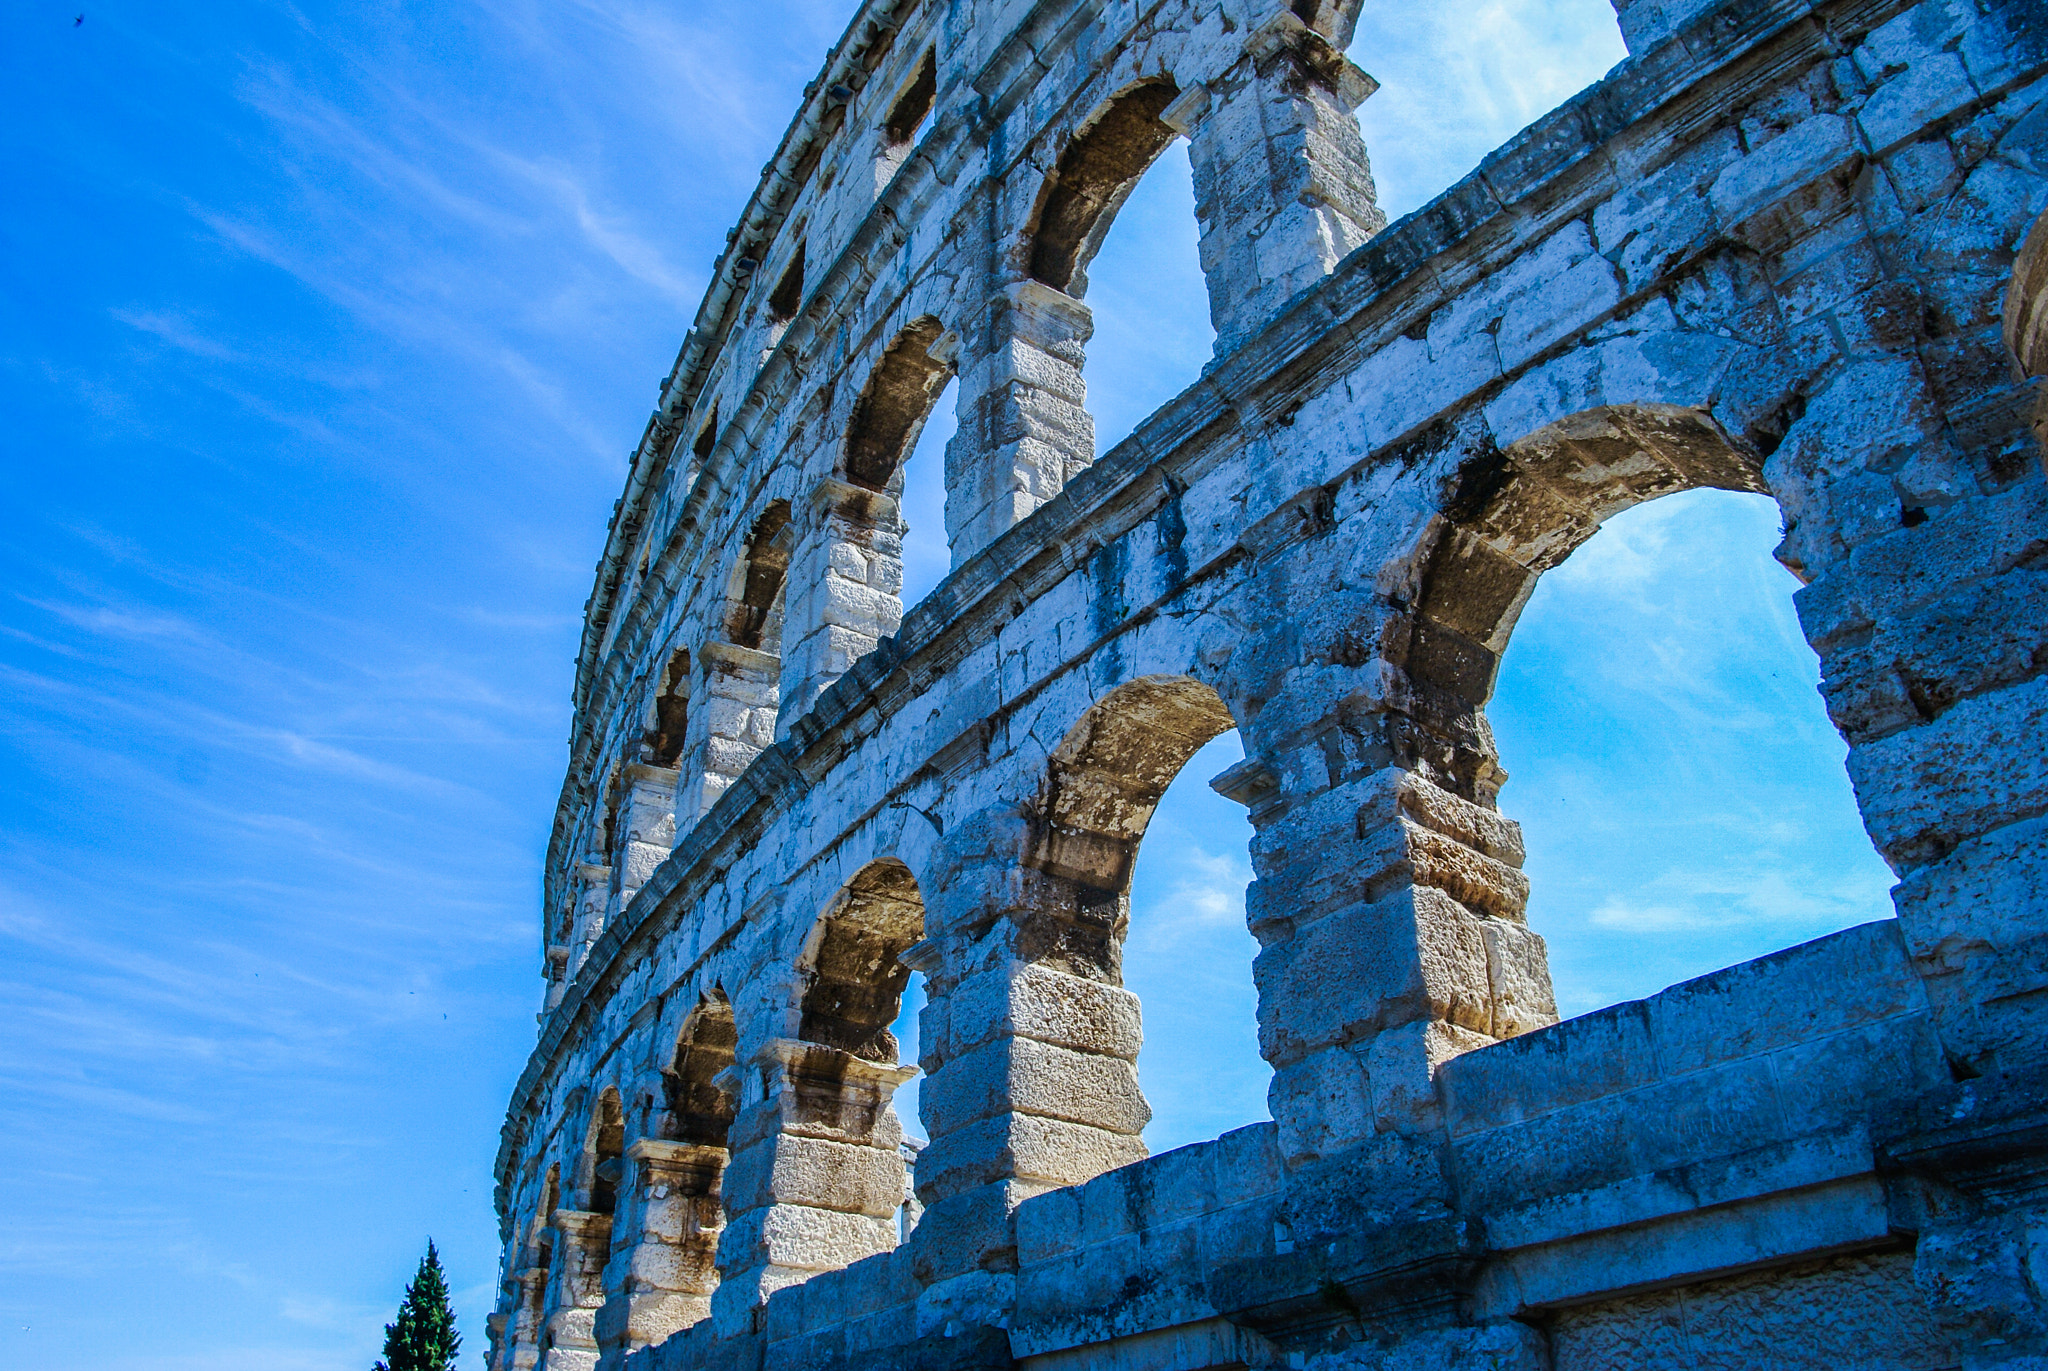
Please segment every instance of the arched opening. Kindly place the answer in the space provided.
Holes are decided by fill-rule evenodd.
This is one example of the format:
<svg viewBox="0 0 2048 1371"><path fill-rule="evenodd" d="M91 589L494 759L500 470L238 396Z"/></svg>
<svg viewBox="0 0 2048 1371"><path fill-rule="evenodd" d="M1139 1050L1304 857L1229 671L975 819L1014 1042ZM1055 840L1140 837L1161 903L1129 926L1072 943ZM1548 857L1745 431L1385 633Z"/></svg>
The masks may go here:
<svg viewBox="0 0 2048 1371"><path fill-rule="evenodd" d="M689 708L690 656L687 648L678 648L671 655L652 706L652 717L646 736L644 754L649 764L672 769L677 766L686 740Z"/></svg>
<svg viewBox="0 0 2048 1371"><path fill-rule="evenodd" d="M781 277L767 299L769 321L774 325L786 325L799 311L805 295L805 241L799 236Z"/></svg>
<svg viewBox="0 0 2048 1371"><path fill-rule="evenodd" d="M926 315L910 323L889 346L874 369L850 416L844 464L848 480L871 491L890 491L904 458L913 448L940 391L952 372L950 358L932 351L946 335L942 322Z"/></svg>
<svg viewBox="0 0 2048 1371"><path fill-rule="evenodd" d="M541 1181L522 1255L525 1263L514 1275L519 1289L503 1363L504 1368L527 1367L546 1345L545 1327L553 1288L555 1236L552 1218L559 1201L559 1166L550 1166Z"/></svg>
<svg viewBox="0 0 2048 1371"><path fill-rule="evenodd" d="M895 1066L900 1060L900 1046L890 1027L897 1021L911 969L900 960L901 955L924 937L923 903L913 875L900 861L884 860L864 868L845 888L815 929L804 967L808 983L802 1001L799 1037L831 1047L865 1061Z"/></svg>
<svg viewBox="0 0 2048 1371"><path fill-rule="evenodd" d="M1050 759L1034 866L1074 882L1094 905L1111 899L1121 904L1128 892L1137 847L1163 793L1198 749L1235 725L1228 709L1212 688L1186 677L1146 677L1120 686L1098 701L1070 730ZM1082 936L1074 943L1075 965L1115 976L1120 955L1107 939Z"/></svg>
<svg viewBox="0 0 2048 1371"><path fill-rule="evenodd" d="M1078 130L1062 154L1043 191L1030 243L1029 270L1033 279L1080 299L1087 291L1087 268L1118 210L1146 170L1177 134L1160 116L1179 94L1176 85L1166 78L1133 87L1107 103L1100 113Z"/></svg>
<svg viewBox="0 0 2048 1371"><path fill-rule="evenodd" d="M1071 892L1047 906L1019 936L1020 949L1038 968L1129 992L1125 954L1138 852L1168 789L1206 745L1235 730L1229 710L1210 687L1186 677L1146 677L1120 686L1099 701L1073 726L1050 759L1031 865L1064 883ZM1089 1120L1073 1120L1126 1139L1126 1161L1144 1153L1141 1137L1153 1115L1136 1079L1140 1040L1137 999L1127 993L1100 1001L1105 1022L1081 1050L1094 1060L1088 1070L1121 1083L1103 1093L1114 1102ZM1243 929L1241 883L1235 895L1238 929ZM1226 740L1212 757L1229 755L1233 745ZM1177 1122L1173 1142L1190 1141ZM1126 1014L1129 1022L1112 1028L1112 1020Z"/></svg>
<svg viewBox="0 0 2048 1371"><path fill-rule="evenodd" d="M592 1116L587 1154L586 1211L608 1218L616 1216L624 1162L624 1119L620 1097L616 1088L607 1088L600 1096Z"/></svg>
<svg viewBox="0 0 2048 1371"><path fill-rule="evenodd" d="M884 133L889 148L907 150L916 140L932 111L937 91L935 48L927 47L920 56L912 74L900 89L885 118Z"/></svg>
<svg viewBox="0 0 2048 1371"><path fill-rule="evenodd" d="M1252 831L1244 805L1219 793L1211 783L1245 759L1240 734L1233 727L1200 747L1166 788L1153 812L1133 864L1122 982L1143 1005L1147 1039L1139 1079L1153 1116L1143 1132L1147 1148L1155 1154L1270 1118L1267 1095L1272 1072L1258 1050L1257 991L1251 971L1258 949L1245 918L1245 891L1251 877L1247 850Z"/></svg>
<svg viewBox="0 0 2048 1371"><path fill-rule="evenodd" d="M2021 375L2031 377L2048 374L2048 212L2034 221L2016 257L2002 312L2004 339Z"/></svg>
<svg viewBox="0 0 2048 1371"><path fill-rule="evenodd" d="M867 865L839 894L814 929L802 966L807 983L801 1002L798 1038L830 1050L808 1052L793 1063L801 1115L821 1122L838 1136L876 1149L889 1159L874 1162L875 1174L886 1177L862 1212L866 1218L883 1221L896 1242L907 1233L908 1170L919 1145L907 1142L898 1105L916 1109L916 1092L899 1102L895 1092L916 1075L897 1030L921 1005L919 977L901 958L924 937L924 905L913 874L900 861L885 859Z"/></svg>
<svg viewBox="0 0 2048 1371"><path fill-rule="evenodd" d="M1684 491L1724 491L1769 496L1758 463L1703 412L1671 405L1596 408L1553 424L1503 450L1479 452L1461 468L1421 570L1404 664L1413 692L1406 726L1389 734L1400 761L1415 777L1483 810L1493 810L1506 777L1486 713L1509 641L1542 577L1587 543L1606 520L1635 506ZM1522 839L1475 822L1431 822L1426 798L1409 806L1419 825L1437 830L1415 854L1414 883L1441 889L1503 936L1523 928L1530 882L1520 873ZM1486 996L1467 1005L1468 1027L1505 1038L1553 1018L1541 941L1518 933L1504 945L1532 949L1520 973L1495 976L1488 1021ZM1535 732L1585 738L1596 700L1552 697L1555 714ZM1674 782L1667 774L1644 778L1651 791L1642 804L1628 805L1629 840L1668 846L1672 835L1653 836L1645 817ZM1662 732L1639 747L1648 755L1677 758L1670 736L1682 716L1668 699L1648 716ZM1754 851L1722 877L1721 898L1761 879ZM1853 901L1835 906L1834 926L1889 912ZM1729 772L1732 782L1755 790L1754 757ZM1805 678L1812 672L1810 651L1783 643ZM1729 732L1726 716L1695 718L1697 730ZM1641 912L1609 923L1635 922L1637 936L1650 931ZM1612 981L1624 996L1660 987ZM1656 958L1639 956L1637 974L1655 976ZM1639 889L1608 892L1625 903L1649 893ZM1607 997L1580 989L1579 1010ZM1675 607L1665 601L1649 611L1668 621ZM1810 924L1779 933L1810 934L1826 930ZM1642 648L1619 649L1641 667ZM1787 618L1779 624L1781 638L1796 638ZM1572 642L1569 655L1583 658L1587 644ZM1604 955L1620 954L1624 943L1610 940ZM1759 726L1781 731L1784 722L1773 717ZM1789 601L1789 586L1778 584L1772 592ZM1755 638L1757 624L1740 625L1745 637ZM1584 830L1583 808L1568 821ZM1561 860L1550 846L1545 865ZM1797 687L1779 698L1797 700Z"/></svg>
<svg viewBox="0 0 2048 1371"><path fill-rule="evenodd" d="M756 1075L760 1116L773 1125L748 1127L749 1137L732 1163L737 1180L727 1198L732 1211L722 1256L725 1279L751 1290L764 1280L787 1285L895 1248L901 1240L907 1176L903 1131L891 1097L917 1069L899 1065L899 1045L890 1027L899 1017L910 972L900 956L923 938L923 906L913 875L901 862L884 858L865 867L840 890L813 925L796 966L795 1036L765 1042L745 1067ZM830 1243L808 1239L829 1232Z"/></svg>
<svg viewBox="0 0 2048 1371"><path fill-rule="evenodd" d="M733 1065L737 1034L733 1013L724 995L716 990L705 996L682 1030L670 1067L663 1072L665 1111L656 1128L662 1139L719 1148L726 1147L735 1107L732 1097L719 1078Z"/></svg>
<svg viewBox="0 0 2048 1371"><path fill-rule="evenodd" d="M903 466L903 489L899 504L901 524L901 604L907 609L921 602L951 570L946 513L947 453L958 431L958 377L949 377Z"/></svg>
<svg viewBox="0 0 2048 1371"><path fill-rule="evenodd" d="M734 645L775 655L780 649L784 588L794 537L788 501L776 500L759 517L748 534L745 556L735 568L729 595L726 636Z"/></svg>
<svg viewBox="0 0 2048 1371"><path fill-rule="evenodd" d="M816 694L902 625L907 531L915 527L922 594L944 574L945 552L935 540L946 524L945 462L935 456L913 462L912 455L933 446L922 441L941 395L953 377L957 341L934 316L923 316L906 326L880 357L850 412L843 456L843 482L832 484L816 541L807 545L805 588L812 597L805 613L808 636L801 654L805 678L796 707L806 707ZM915 516L904 506L914 492L922 502Z"/></svg>
<svg viewBox="0 0 2048 1371"><path fill-rule="evenodd" d="M690 465L690 474L693 479L695 471L701 470L703 463L715 448L718 434L719 408L717 402L713 402L707 418L701 426L691 447L692 461Z"/></svg>
<svg viewBox="0 0 2048 1371"><path fill-rule="evenodd" d="M702 998L680 1031L672 1061L662 1072L662 1107L651 1122L652 1136L636 1140L626 1152L636 1167L639 1216L633 1251L599 1322L600 1344L607 1352L629 1352L655 1343L706 1318L719 1278L715 1253L725 1222L723 1190L735 1104L724 1078L733 1065L737 1035L732 1011L723 994L715 990Z"/></svg>
<svg viewBox="0 0 2048 1371"><path fill-rule="evenodd" d="M1098 449L1106 453L1155 411L1197 381L1213 355L1216 337L1201 260L1193 173L1185 140L1170 142L1133 183L1112 216L1105 216L1098 247L1069 293L1085 292L1092 324L1085 369L1087 407L1093 419Z"/></svg>
<svg viewBox="0 0 2048 1371"><path fill-rule="evenodd" d="M1510 777L1501 805L1522 827L1530 886L1529 923L1545 937L1560 1013L1581 1014L1859 923L1889 916L1892 875L1866 838L1844 765L1846 745L1823 709L1817 660L1800 631L1791 595L1798 581L1770 555L1781 533L1779 510L1766 496L1696 489L1637 506L1613 517L1536 586L1507 646L1487 716Z"/></svg>
<svg viewBox="0 0 2048 1371"><path fill-rule="evenodd" d="M1099 430L1122 436L1145 414L1193 380L1212 350L1187 154L1172 154L1165 174L1146 175L1178 135L1161 115L1174 104L1179 90L1163 77L1130 87L1104 104L1073 136L1038 190L1036 206L1017 248L1018 281L1007 289L990 325L1013 360L986 393L973 398L969 417L984 460L952 490L961 507L947 518L957 554L976 552L1056 495L1097 457ZM1099 328L1089 296L1099 268L1106 272L1106 365L1087 361ZM1131 220L1114 253L1100 256L1111 229L1126 214Z"/></svg>

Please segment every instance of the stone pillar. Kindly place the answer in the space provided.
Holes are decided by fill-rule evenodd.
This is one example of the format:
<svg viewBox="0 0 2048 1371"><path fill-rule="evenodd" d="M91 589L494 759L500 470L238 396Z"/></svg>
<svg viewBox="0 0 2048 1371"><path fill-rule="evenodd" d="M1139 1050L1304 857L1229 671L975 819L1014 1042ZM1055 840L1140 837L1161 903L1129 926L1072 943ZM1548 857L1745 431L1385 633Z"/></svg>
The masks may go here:
<svg viewBox="0 0 2048 1371"><path fill-rule="evenodd" d="M544 1260L521 1269L515 1274L516 1300L504 1332L498 1341L499 1357L493 1364L493 1371L533 1371L539 1361L549 1269Z"/></svg>
<svg viewBox="0 0 2048 1371"><path fill-rule="evenodd" d="M812 486L804 533L793 556L786 591L781 697L790 707L782 711L776 734L785 735L789 724L807 712L819 695L886 636L894 636L901 624L902 548L903 523L897 494L871 490L833 477ZM900 493L901 469L889 489Z"/></svg>
<svg viewBox="0 0 2048 1371"><path fill-rule="evenodd" d="M626 906L673 849L676 832L676 799L680 771L635 762L623 768L620 797L615 822L610 898L607 921ZM570 971L572 977L587 949L586 942L577 955Z"/></svg>
<svg viewBox="0 0 2048 1371"><path fill-rule="evenodd" d="M718 1267L724 1273L711 1302L721 1337L752 1328L757 1309L773 1291L896 1247L905 1186L901 1128L890 1100L896 1088L917 1073L915 1068L869 1062L838 1049L792 1039L773 1039L759 1047L746 1065L737 1067L740 1105L732 1130L733 1156L723 1184L728 1221L718 1248Z"/></svg>
<svg viewBox="0 0 2048 1371"><path fill-rule="evenodd" d="M635 1166L635 1197L631 1209L634 1226L615 1247L604 1281L608 1297L595 1322L601 1365L607 1371L622 1365L626 1354L652 1344L707 1317L717 1284L716 1247L723 1227L722 1178L729 1154L724 1148L659 1139L639 1139L625 1153Z"/></svg>
<svg viewBox="0 0 2048 1371"><path fill-rule="evenodd" d="M695 753L701 760L688 781L678 785L675 822L686 828L708 811L722 793L774 739L779 692L780 660L776 655L717 641L706 641L698 651L694 668L700 676L693 698L703 704L694 708L690 727L698 742Z"/></svg>
<svg viewBox="0 0 2048 1371"><path fill-rule="evenodd" d="M1424 1135L1442 1127L1433 1073L1448 1057L1556 1020L1544 944L1523 922L1527 888L1519 829L1495 811L1451 793L1414 765L1386 765L1348 777L1288 805L1276 775L1255 763L1218 777L1218 788L1250 805L1255 828L1251 849L1256 878L1247 892L1247 919L1262 948L1255 964L1262 1053L1276 1070L1269 1094L1283 1156L1292 1167L1341 1152L1381 1134ZM1321 778L1350 751L1335 720L1287 768L1291 776ZM1415 730L1391 712L1373 726L1398 739ZM1385 754L1383 743L1357 750Z"/></svg>
<svg viewBox="0 0 2048 1371"><path fill-rule="evenodd" d="M1141 1133L1151 1114L1138 1088L1136 1064L1142 1033L1137 997L1115 983L1115 949L1125 917L1125 897L1090 892L1075 882L1021 864L1029 836L1014 816L982 816L948 835L965 859L926 890L926 917L933 936L903 958L926 973L927 1002L920 1039L927 1078L919 1097L930 1140L917 1161L917 1192L924 1208L911 1239L914 1271L924 1285L975 1286L964 1307L987 1302L975 1317L1000 1318L1016 1262L1011 1212L1031 1195L1087 1180L1147 1155Z"/></svg>
<svg viewBox="0 0 2048 1371"><path fill-rule="evenodd" d="M603 1276L609 1256L612 1215L577 1210L557 1209L551 1218L560 1238L553 1307L546 1320L544 1346L537 1371L595 1371L598 1354L595 1332L595 1314L604 1301Z"/></svg>
<svg viewBox="0 0 2048 1371"><path fill-rule="evenodd" d="M1283 10L1253 33L1237 66L1207 86L1188 89L1162 117L1188 133L1201 237L1200 243L1219 355L1257 331L1291 298L1329 274L1340 260L1385 226L1354 112L1377 84L1291 12Z"/></svg>
<svg viewBox="0 0 2048 1371"><path fill-rule="evenodd" d="M961 376L960 428L946 450L946 522L953 566L957 567L1059 493L1095 456L1093 420L1085 408L1086 389L1082 377L1086 343L1092 335L1092 315L1084 303L1034 279L1013 284L990 303L988 352Z"/></svg>
<svg viewBox="0 0 2048 1371"><path fill-rule="evenodd" d="M584 863L577 866L575 871L576 905L568 944L561 950L562 970L551 990L549 1009L557 1003L607 925L612 901L613 867L606 865Z"/></svg>

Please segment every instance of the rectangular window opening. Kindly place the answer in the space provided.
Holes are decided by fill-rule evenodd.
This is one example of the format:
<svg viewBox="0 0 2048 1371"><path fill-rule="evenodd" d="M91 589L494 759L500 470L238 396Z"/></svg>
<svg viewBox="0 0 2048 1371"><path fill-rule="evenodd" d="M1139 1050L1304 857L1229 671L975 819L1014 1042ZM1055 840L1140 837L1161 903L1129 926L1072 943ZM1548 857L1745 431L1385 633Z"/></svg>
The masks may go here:
<svg viewBox="0 0 2048 1371"><path fill-rule="evenodd" d="M805 257L805 243L799 241L784 273L768 299L768 307L772 319L780 324L794 318L802 303L804 291Z"/></svg>
<svg viewBox="0 0 2048 1371"><path fill-rule="evenodd" d="M912 142L931 113L936 93L936 72L935 49L928 47L920 58L915 73L899 95L884 124L885 132L891 144L901 145Z"/></svg>

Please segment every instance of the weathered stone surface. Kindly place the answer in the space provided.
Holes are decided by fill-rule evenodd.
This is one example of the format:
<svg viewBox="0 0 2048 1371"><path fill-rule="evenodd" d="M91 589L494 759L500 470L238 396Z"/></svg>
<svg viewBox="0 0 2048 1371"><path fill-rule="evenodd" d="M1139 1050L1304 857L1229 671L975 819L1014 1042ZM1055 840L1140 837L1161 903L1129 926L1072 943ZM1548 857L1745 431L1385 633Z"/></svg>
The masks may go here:
<svg viewBox="0 0 2048 1371"><path fill-rule="evenodd" d="M2048 13L2038 0L1616 0L1631 60L1523 132L1420 212L1386 225L1352 112L1374 85L1343 56L1356 0L864 0L740 222L634 461L587 612L568 771L547 858L542 1033L509 1109L497 1171L505 1255L492 1368L1157 1368L1238 1364L1303 1371L2048 1365L2048 1091L2040 1076L2048 1027L2048 473L2040 448L2048 284ZM1485 705L1534 583L1622 508L1697 486L1770 494L1869 832L1899 875L1898 915L1560 1024ZM1121 982L1130 870L1160 794L1203 742L1236 725L1248 756L1215 784L1250 813L1260 1037L1274 1122L1148 1159L1140 1007ZM1189 138L1217 354L1202 380L1104 454L1087 408L1088 261L1143 168L1175 137ZM949 377L962 397L944 468L953 574L919 605L902 606L903 462ZM921 1148L905 1144L891 1095L912 1074L891 1034L912 967L923 974Z"/></svg>

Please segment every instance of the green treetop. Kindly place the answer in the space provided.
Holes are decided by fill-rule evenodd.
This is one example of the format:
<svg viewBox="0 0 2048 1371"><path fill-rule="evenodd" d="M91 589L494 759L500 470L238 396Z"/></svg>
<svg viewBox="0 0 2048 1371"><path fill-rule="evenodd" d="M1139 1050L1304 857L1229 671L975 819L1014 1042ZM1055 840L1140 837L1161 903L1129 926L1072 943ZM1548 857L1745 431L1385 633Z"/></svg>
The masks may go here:
<svg viewBox="0 0 2048 1371"><path fill-rule="evenodd" d="M448 1287L432 1240L408 1288L395 1323L387 1325L383 1359L376 1363L375 1371L453 1371L460 1340L448 1298Z"/></svg>

